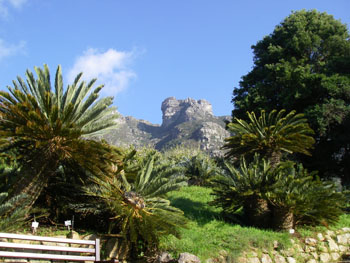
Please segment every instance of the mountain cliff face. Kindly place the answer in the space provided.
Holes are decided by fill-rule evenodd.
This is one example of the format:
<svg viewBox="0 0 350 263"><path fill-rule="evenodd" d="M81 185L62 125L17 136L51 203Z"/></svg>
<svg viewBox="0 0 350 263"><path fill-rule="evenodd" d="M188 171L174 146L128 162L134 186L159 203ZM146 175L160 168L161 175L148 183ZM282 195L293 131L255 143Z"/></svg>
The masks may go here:
<svg viewBox="0 0 350 263"><path fill-rule="evenodd" d="M224 142L224 139L230 135L225 129L225 121L230 120L230 116L217 117L213 115L212 106L207 100L196 100L189 98L182 100L177 100L174 96L164 100L161 106L162 114L162 125L156 125L144 120L139 120L132 117L125 117L121 116L117 121L118 125L117 129L112 130L103 137L110 143L119 146L125 146L134 145L136 148L145 146L154 147L159 150L166 149L177 145L181 145L198 147L214 155L221 155L220 149Z"/></svg>

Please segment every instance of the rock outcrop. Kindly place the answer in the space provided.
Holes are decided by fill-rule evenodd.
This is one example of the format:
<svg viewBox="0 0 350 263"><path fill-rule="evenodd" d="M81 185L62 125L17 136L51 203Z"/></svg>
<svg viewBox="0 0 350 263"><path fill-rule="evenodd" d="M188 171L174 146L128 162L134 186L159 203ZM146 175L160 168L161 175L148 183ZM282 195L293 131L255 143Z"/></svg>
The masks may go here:
<svg viewBox="0 0 350 263"><path fill-rule="evenodd" d="M189 98L182 100L178 100L172 96L163 101L161 108L163 114L161 125L156 125L144 120L139 120L132 117L125 117L121 116L117 121L118 125L117 129L112 130L103 137L109 142L114 145L123 146L134 145L136 148L145 146L148 147L154 147L159 150L161 150L175 146L182 145L198 147L214 155L222 155L221 149L224 139L230 135L225 129L225 121L230 120L230 116L217 117L213 115L212 106L207 100L196 100Z"/></svg>
<svg viewBox="0 0 350 263"><path fill-rule="evenodd" d="M197 101L191 98L188 98L184 100L178 100L174 97L169 97L163 101L161 108L163 114L162 119L162 127L164 128L186 122L190 121L199 120L203 120L214 117L212 110L212 105L208 101L204 100L199 100Z"/></svg>

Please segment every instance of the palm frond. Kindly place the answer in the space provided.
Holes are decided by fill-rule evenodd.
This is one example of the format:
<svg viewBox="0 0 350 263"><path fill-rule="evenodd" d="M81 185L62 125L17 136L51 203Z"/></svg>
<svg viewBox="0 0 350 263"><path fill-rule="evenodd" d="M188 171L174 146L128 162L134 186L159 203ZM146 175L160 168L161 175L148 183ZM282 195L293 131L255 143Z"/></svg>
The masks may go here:
<svg viewBox="0 0 350 263"><path fill-rule="evenodd" d="M129 177L128 172L127 162L122 164L123 170L118 170L116 176L110 177L93 178L94 184L89 186L85 190L85 194L93 199L104 211L108 211L109 217L108 232L121 236L122 244L119 244L121 253L130 257L149 252L158 247L160 235L172 234L179 237L179 228L184 227L187 222L181 210L171 206L169 201L165 199L165 194L170 191L180 187L184 184L186 177L181 174L184 168L175 169L168 164L168 167L158 156L155 151L150 154L146 154L145 159L141 158L136 175L132 175L132 182L128 182ZM130 157L135 158L135 151L125 152L125 156L124 160L128 161ZM87 211L89 204L80 207ZM129 162L132 167L131 171L134 172L134 164Z"/></svg>
<svg viewBox="0 0 350 263"><path fill-rule="evenodd" d="M98 100L98 96L102 86L96 88L93 94L88 95L96 80L91 81L87 84L81 80L82 74L78 74L73 83L64 90L61 66L57 68L53 85L51 81L49 67L45 64L43 68L34 67L37 77L30 71L26 70L26 83L20 76L13 83L13 87L8 87L8 92L0 91L0 136L6 143L0 145L0 151L16 148L18 152L18 158L30 173L26 173L23 177L35 178L35 173L40 173L43 178L55 176L55 172L60 163L74 162L95 173L102 174L103 167L107 167L106 162L113 163L113 157L106 152L107 146L90 140L91 136L101 133L115 126L117 116L110 97ZM15 194L28 190L29 178L17 181ZM40 156L42 165L35 160L29 158ZM33 167L34 163L39 167ZM43 171L42 167L48 169Z"/></svg>
<svg viewBox="0 0 350 263"><path fill-rule="evenodd" d="M310 150L315 142L311 135L315 134L308 124L303 114L297 114L294 110L285 115L285 109L278 112L274 110L267 115L263 109L258 118L254 112L247 113L250 122L235 118L233 122L228 124L228 128L234 135L225 139L225 144L223 148L228 150L226 154L227 158L238 158L242 155L251 155L255 153L259 153L264 155L272 161L272 156L280 156L282 151L289 153L302 153L310 156Z"/></svg>
<svg viewBox="0 0 350 263"><path fill-rule="evenodd" d="M0 195L0 231L4 232L18 230L16 229L21 229L26 222L29 211L25 208L26 206L26 196L24 195L15 196L8 200L8 193L3 191Z"/></svg>

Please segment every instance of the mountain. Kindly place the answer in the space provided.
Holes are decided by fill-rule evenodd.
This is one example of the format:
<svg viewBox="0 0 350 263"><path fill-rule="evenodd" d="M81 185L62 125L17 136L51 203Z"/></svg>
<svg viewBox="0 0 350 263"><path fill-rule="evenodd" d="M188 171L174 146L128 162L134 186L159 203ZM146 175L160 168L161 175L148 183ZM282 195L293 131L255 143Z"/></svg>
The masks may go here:
<svg viewBox="0 0 350 263"><path fill-rule="evenodd" d="M217 117L213 115L212 106L207 100L196 100L189 98L182 100L178 100L173 97L169 97L162 102L161 109L163 114L161 125L156 125L144 120L139 120L129 116L125 117L121 116L117 121L118 127L112 130L107 134L103 136L109 143L120 146L126 146L133 145L137 148L145 146L148 147L153 147L159 150L163 150L174 146L181 145L199 147L213 155L222 155L220 148L223 144L225 138L231 135L225 129L225 121L229 121L232 117L228 116Z"/></svg>

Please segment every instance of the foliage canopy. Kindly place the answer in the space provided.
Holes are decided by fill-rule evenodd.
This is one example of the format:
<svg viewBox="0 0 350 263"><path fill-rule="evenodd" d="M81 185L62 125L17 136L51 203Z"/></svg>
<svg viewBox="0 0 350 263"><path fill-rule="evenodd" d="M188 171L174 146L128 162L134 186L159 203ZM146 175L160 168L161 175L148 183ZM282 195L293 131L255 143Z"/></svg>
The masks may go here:
<svg viewBox="0 0 350 263"><path fill-rule="evenodd" d="M215 198L212 204L223 209L224 214L226 218L250 224L255 226L279 229L288 229L292 228L296 225L308 224L312 225L333 223L338 220L343 211L345 200L343 193L337 191L335 184L330 181L322 181L313 173L309 173L301 164L297 165L292 162L282 162L276 167L272 167L268 161L255 155L253 161L247 164L243 157L238 168L229 163L225 163L227 168L224 173L218 176L214 180L213 191Z"/></svg>
<svg viewBox="0 0 350 263"><path fill-rule="evenodd" d="M238 158L241 156L251 155L257 153L264 155L271 163L273 167L280 162L282 152L293 153L295 152L310 155L309 149L314 145L314 140L311 136L314 132L309 126L303 114L296 114L294 110L285 115L285 110L281 110L278 112L274 109L268 114L262 109L260 116L256 117L255 112L247 113L249 122L242 119L234 118L234 122L229 123L227 126L229 130L233 133L233 136L226 138L224 148L228 150L226 154L227 159L233 157Z"/></svg>
<svg viewBox="0 0 350 263"><path fill-rule="evenodd" d="M88 139L89 136L96 135L115 125L114 121L117 116L114 108L110 107L113 98L109 97L98 100L99 93L103 86L99 86L90 93L96 79L92 80L88 83L81 81L82 73L78 74L73 83L64 90L61 69L60 65L56 72L54 83L52 87L49 68L45 64L43 69L35 67L37 80L31 71L26 70L26 83L21 77L17 77L17 81L13 81L13 87L8 87L8 92L0 91L0 152L15 150L16 158L22 167L21 176L15 186L14 195L25 192L34 202L42 190L47 185L49 178L54 176L60 164L81 166L96 174L100 173L101 168L106 161L110 161L108 156L108 147L104 147L101 143Z"/></svg>
<svg viewBox="0 0 350 263"><path fill-rule="evenodd" d="M159 246L159 237L170 234L179 237L179 228L184 227L187 221L181 210L170 205L170 201L165 198L165 194L170 191L178 189L182 186L186 185L187 178L183 175L183 169L163 162L156 153L146 154L145 159L141 161L136 168L134 163L125 162L124 170L119 172L114 176L93 179L95 183L86 188L86 195L94 200L88 199L89 203L84 204L76 210L91 213L108 215L108 233L119 238L115 242L116 253L114 256L120 259L127 258L137 258L143 253L147 255L154 253ZM128 169L127 165L132 166L132 169Z"/></svg>
<svg viewBox="0 0 350 263"><path fill-rule="evenodd" d="M313 155L319 161L313 165L313 169L329 173L331 168L338 173L345 171L339 171L339 159L333 157L345 150L343 167L347 167L344 159L348 158L348 150L349 140L346 132L349 126L350 102L350 36L347 26L326 13L321 13L315 10L308 11L302 10L293 13L276 26L273 32L252 46L254 57L254 65L252 70L243 77L238 87L234 89L232 101L234 105L232 116L238 118L246 119L245 113L264 109L268 112L274 109L285 109L289 111L294 110L305 114L315 132L318 143Z"/></svg>

